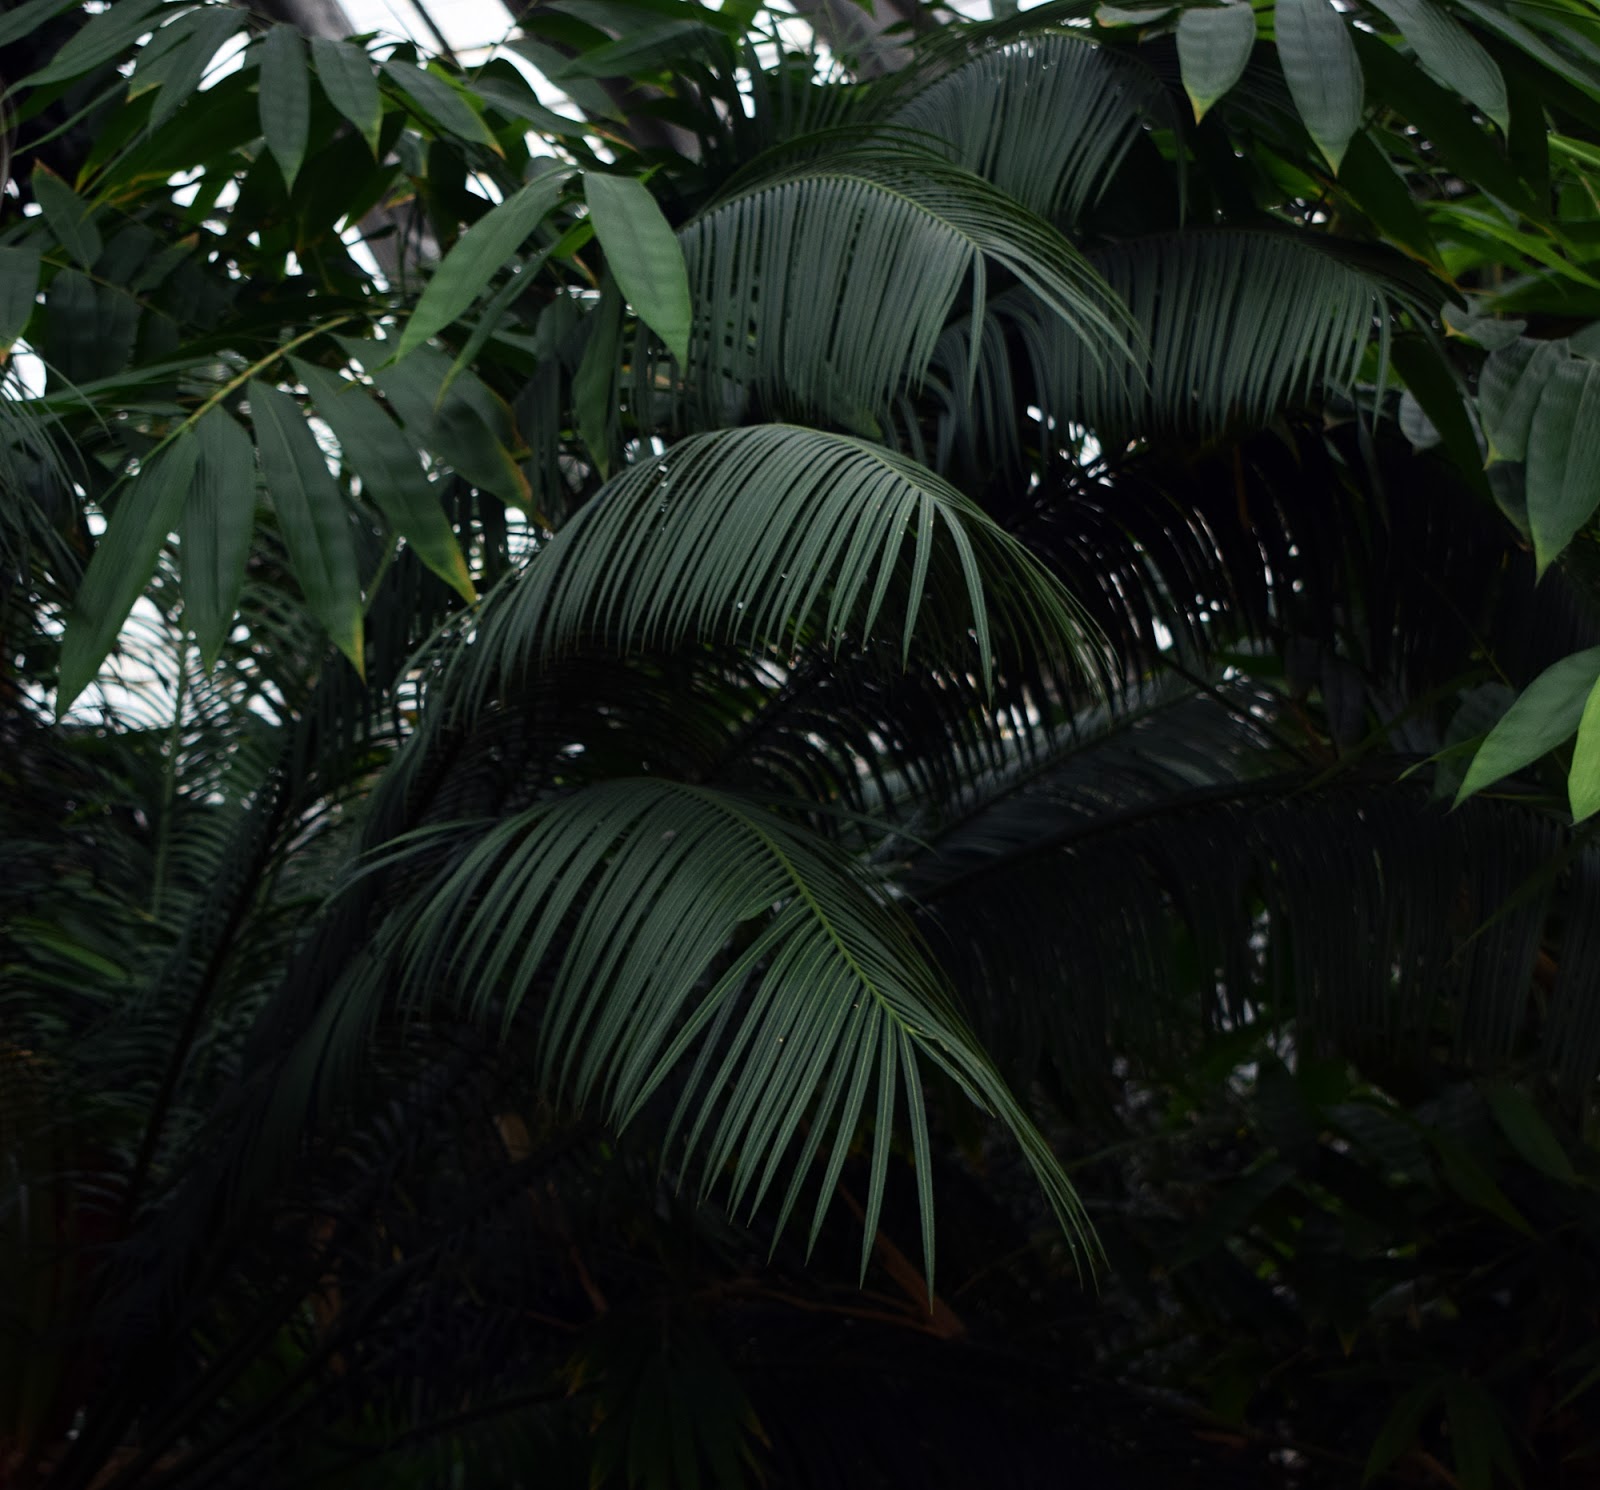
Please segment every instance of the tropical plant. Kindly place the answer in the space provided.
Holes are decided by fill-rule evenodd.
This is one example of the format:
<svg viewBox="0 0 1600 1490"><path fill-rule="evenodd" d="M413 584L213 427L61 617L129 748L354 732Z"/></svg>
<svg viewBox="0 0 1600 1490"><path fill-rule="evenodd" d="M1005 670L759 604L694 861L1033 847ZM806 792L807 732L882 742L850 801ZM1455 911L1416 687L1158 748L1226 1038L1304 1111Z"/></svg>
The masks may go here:
<svg viewBox="0 0 1600 1490"><path fill-rule="evenodd" d="M1600 218L1600 27L1581 4L1053 6L888 39L902 66L808 42L769 10L573 0L525 13L514 48L564 87L584 117L555 114L504 56L470 69L381 37L329 38L222 3L29 0L0 18L12 207L0 238L4 820L12 870L0 888L7 1475L51 1487L281 1483L1056 1484L1063 1457L1199 1483L1223 1434L1222 1483L1348 1484L1350 1469L1479 1485L1590 1461L1574 1416L1600 1383L1591 1343L1544 1307L1590 1277L1600 861L1540 788L1555 717L1580 734L1571 801L1586 816L1587 699L1599 667L1586 526L1592 225ZM1538 1337L1463 1352L1463 1316L1502 1343L1524 1298L1540 1300ZM1357 1411L1318 1411L1333 1339L1349 1358ZM1359 1318L1409 1286L1414 1329ZM1105 1277L1119 1325L1091 1318L1087 1274Z"/></svg>

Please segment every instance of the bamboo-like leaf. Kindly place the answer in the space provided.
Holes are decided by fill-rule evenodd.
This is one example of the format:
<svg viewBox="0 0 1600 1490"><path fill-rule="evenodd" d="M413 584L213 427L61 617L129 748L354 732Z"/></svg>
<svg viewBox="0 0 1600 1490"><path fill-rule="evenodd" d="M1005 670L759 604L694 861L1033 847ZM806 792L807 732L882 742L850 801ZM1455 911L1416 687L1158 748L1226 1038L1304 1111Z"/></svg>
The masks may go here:
<svg viewBox="0 0 1600 1490"><path fill-rule="evenodd" d="M151 111L149 127L154 130L167 121L198 88L210 63L225 42L244 25L244 13L232 7L209 7L187 14L163 28L159 36L167 42L159 57L151 58L149 48L141 52L130 88L130 96L154 88L162 90Z"/></svg>
<svg viewBox="0 0 1600 1490"><path fill-rule="evenodd" d="M1193 108L1196 121L1200 121L1209 108L1232 88L1242 74L1256 41L1255 13L1247 0L1232 0L1219 6L1190 6L1182 11L1178 27L1178 51L1184 88Z"/></svg>
<svg viewBox="0 0 1600 1490"><path fill-rule="evenodd" d="M36 245L25 244L16 246L0 247L0 352L6 352L23 334L34 311L37 298L41 266L40 252Z"/></svg>
<svg viewBox="0 0 1600 1490"><path fill-rule="evenodd" d="M493 493L511 505L525 505L529 497L529 486L510 450L517 437L508 407L471 372L458 372L452 380L450 360L432 347L420 346L402 361L393 363L385 356L392 343L340 337L341 347L371 376L420 449L433 454L475 486Z"/></svg>
<svg viewBox="0 0 1600 1490"><path fill-rule="evenodd" d="M1509 107L1504 77L1492 57L1472 35L1433 0L1373 0L1376 4L1399 28L1425 70L1439 82L1469 100L1504 131L1509 127Z"/></svg>
<svg viewBox="0 0 1600 1490"><path fill-rule="evenodd" d="M692 315L687 271L682 248L647 187L636 178L591 172L585 175L585 196L594 229L606 256L606 263L621 291L638 315L659 337L681 366L687 364Z"/></svg>
<svg viewBox="0 0 1600 1490"><path fill-rule="evenodd" d="M1600 672L1600 646L1568 656L1544 671L1522 693L1480 746L1456 796L1457 803L1508 775L1522 769L1571 737L1578 728Z"/></svg>
<svg viewBox="0 0 1600 1490"><path fill-rule="evenodd" d="M211 669L233 622L243 584L257 506L256 454L246 431L219 404L200 418L192 432L198 455L191 492L183 508L179 530L185 621L196 639L205 666Z"/></svg>
<svg viewBox="0 0 1600 1490"><path fill-rule="evenodd" d="M1569 803L1575 822L1582 822L1600 810L1600 682L1597 682L1588 695L1579 721L1569 777Z"/></svg>
<svg viewBox="0 0 1600 1490"><path fill-rule="evenodd" d="M261 50L258 104L261 126L268 148L279 166L287 186L292 189L308 145L310 117L310 83L301 35L293 25L279 24L267 31Z"/></svg>
<svg viewBox="0 0 1600 1490"><path fill-rule="evenodd" d="M511 671L523 666L531 651L547 657L595 634L622 650L674 645L688 636L786 648L802 637L827 645L863 645L884 618L906 653L919 630L939 634L952 652L986 679L992 664L992 628L1027 637L1042 651L1076 660L1087 651L1088 638L1073 601L1031 556L966 497L908 458L848 437L771 424L698 435L619 475L548 544L508 603L486 627L482 655Z"/></svg>
<svg viewBox="0 0 1600 1490"><path fill-rule="evenodd" d="M589 316L589 336L573 381L574 415L578 432L598 472L603 476L609 473L611 454L611 432L615 407L624 301L610 277L602 282L601 299Z"/></svg>
<svg viewBox="0 0 1600 1490"><path fill-rule="evenodd" d="M811 1180L824 1143L831 1149L813 1213L812 1238L833 1199L835 1178L874 1086L879 1117L875 1159L866 1197L868 1250L881 1203L897 1077L903 1067L923 1207L926 1272L932 1286L932 1203L926 1186L928 1142L919 1082L935 1066L1012 1130L1073 1241L1088 1240L1081 1208L1045 1143L956 1013L947 990L907 921L858 868L827 841L746 800L718 791L655 779L623 779L550 801L491 825L464 845L392 922L403 987L415 999L449 988L478 1016L498 1005L508 1023L536 986L541 989L540 1056L544 1085L602 1105L611 1121L626 1125L696 1050L679 1091L665 1149L702 1158L707 1190L727 1164L736 1201L757 1206L785 1167L784 1221ZM757 933L731 961L726 950L743 927ZM798 1158L787 1159L804 1121L810 1126Z"/></svg>
<svg viewBox="0 0 1600 1490"><path fill-rule="evenodd" d="M1277 0L1275 11L1276 40L1280 61L1293 101L1315 142L1336 173L1348 144L1360 125L1364 93L1362 68L1344 15L1327 0Z"/></svg>
<svg viewBox="0 0 1600 1490"><path fill-rule="evenodd" d="M74 261L86 269L91 269L103 250L102 236L93 220L93 207L43 164L34 165L31 177L32 189L52 233Z"/></svg>
<svg viewBox="0 0 1600 1490"><path fill-rule="evenodd" d="M1529 429L1526 469L1527 511L1538 571L1540 577L1600 507L1600 365L1580 358L1555 361L1539 396Z"/></svg>
<svg viewBox="0 0 1600 1490"><path fill-rule="evenodd" d="M455 87L430 70L395 60L382 63L383 73L392 80L426 118L444 131L468 142L485 144L498 153L499 147L484 121Z"/></svg>
<svg viewBox="0 0 1600 1490"><path fill-rule="evenodd" d="M192 433L185 433L152 455L127 482L91 559L69 614L62 644L56 711L59 718L93 678L115 642L122 625L151 576L164 543L179 521L200 448Z"/></svg>
<svg viewBox="0 0 1600 1490"><path fill-rule="evenodd" d="M360 588L353 537L344 501L323 454L293 398L260 380L251 380L248 393L263 476L287 546L291 565L312 613L359 672L363 669L363 622Z"/></svg>
<svg viewBox="0 0 1600 1490"><path fill-rule="evenodd" d="M318 416L330 426L348 464L360 476L364 492L425 563L469 602L477 597L458 542L441 505L439 493L423 469L415 445L380 408L365 389L294 357L290 359L297 378L309 393Z"/></svg>
<svg viewBox="0 0 1600 1490"><path fill-rule="evenodd" d="M69 80L100 66L116 57L133 44L141 34L153 29L150 19L157 11L166 7L166 0L124 0L89 19L44 68L17 81L12 88L38 87ZM16 16L7 18L7 24L12 24L30 7L24 6Z"/></svg>
<svg viewBox="0 0 1600 1490"><path fill-rule="evenodd" d="M1562 1184L1573 1185L1579 1183L1578 1175L1561 1143L1535 1105L1524 1092L1504 1081L1496 1081L1489 1086L1485 1094L1490 1108L1499 1126L1519 1154L1542 1173Z"/></svg>
<svg viewBox="0 0 1600 1490"><path fill-rule="evenodd" d="M554 206L570 168L553 164L489 211L465 232L433 273L400 337L394 356L398 361L465 312L544 220Z"/></svg>
<svg viewBox="0 0 1600 1490"><path fill-rule="evenodd" d="M358 132L376 156L382 124L382 97L371 59L365 50L348 42L314 35L310 40L313 63L322 90L334 107Z"/></svg>
<svg viewBox="0 0 1600 1490"><path fill-rule="evenodd" d="M1141 59L1070 32L1029 37L984 53L918 93L892 117L893 125L940 138L951 146L954 159L1030 209L1053 220L1062 215L1070 222L1096 201L1146 124L1176 128L1181 121L1160 78Z"/></svg>
<svg viewBox="0 0 1600 1490"><path fill-rule="evenodd" d="M8 46L32 33L55 16L79 4L81 0L26 0L23 4L16 6L0 19L0 47Z"/></svg>

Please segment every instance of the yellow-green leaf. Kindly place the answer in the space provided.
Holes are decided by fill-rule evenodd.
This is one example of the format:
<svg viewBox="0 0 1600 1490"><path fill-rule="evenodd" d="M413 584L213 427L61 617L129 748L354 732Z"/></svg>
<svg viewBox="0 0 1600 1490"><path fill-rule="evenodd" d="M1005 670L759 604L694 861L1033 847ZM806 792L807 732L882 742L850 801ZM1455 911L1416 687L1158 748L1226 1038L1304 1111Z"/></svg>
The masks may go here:
<svg viewBox="0 0 1600 1490"><path fill-rule="evenodd" d="M1569 778L1569 801L1575 821L1582 821L1600 811L1600 683L1598 681L1588 696L1580 719Z"/></svg>
<svg viewBox="0 0 1600 1490"><path fill-rule="evenodd" d="M1541 673L1515 701L1478 750L1456 796L1457 803L1506 776L1529 765L1573 735L1580 722L1591 693L1600 674L1600 646L1566 657Z"/></svg>

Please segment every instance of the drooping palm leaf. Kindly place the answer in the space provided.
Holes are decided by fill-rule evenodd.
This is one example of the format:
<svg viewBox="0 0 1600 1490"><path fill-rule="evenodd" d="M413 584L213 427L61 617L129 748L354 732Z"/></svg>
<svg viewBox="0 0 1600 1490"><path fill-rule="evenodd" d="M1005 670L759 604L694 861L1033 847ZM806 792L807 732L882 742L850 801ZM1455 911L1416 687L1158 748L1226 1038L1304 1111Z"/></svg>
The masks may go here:
<svg viewBox="0 0 1600 1490"><path fill-rule="evenodd" d="M1090 643L1071 599L981 509L931 472L900 455L849 437L791 426L767 425L696 435L618 476L556 536L485 624L483 642L467 660L476 679L490 660L506 673L596 636L620 649L676 645L687 639L736 640L766 648L779 663L798 639L861 647L882 628L898 635L903 658L920 629L941 637L986 678L992 665L994 633L1027 634L1046 652L1090 662Z"/></svg>
<svg viewBox="0 0 1600 1490"><path fill-rule="evenodd" d="M679 1090L668 1133L682 1136L682 1153L704 1161L707 1189L727 1170L733 1204L756 1206L776 1180L787 1175L782 1215L793 1210L832 1136L810 1228L815 1238L871 1094L875 1134L863 1267L875 1235L900 1084L904 1086L929 1278L934 1250L929 1142L921 1085L924 1069L938 1069L1011 1128L1064 1224L1082 1242L1085 1233L1076 1199L1031 1121L970 1036L909 924L876 884L825 840L747 799L706 788L644 778L614 781L547 801L471 834L430 831L416 847L436 856L442 833L461 840L450 861L396 911L382 940L411 1000L452 995L479 1017L496 1008L508 1025L523 1003L539 1000L542 1086L602 1103L609 1120L625 1125L690 1054L696 1057ZM347 1027L386 984L381 971L348 984L329 1028Z"/></svg>
<svg viewBox="0 0 1600 1490"><path fill-rule="evenodd" d="M920 92L893 116L893 124L931 134L949 143L955 160L1042 216L1073 221L1096 200L1146 123L1177 129L1181 120L1159 78L1142 59L1095 44L1083 34L1058 32L1022 37L972 60Z"/></svg>
<svg viewBox="0 0 1600 1490"><path fill-rule="evenodd" d="M689 398L706 415L722 421L752 400L777 412L820 413L870 432L896 389L920 383L942 330L965 286L981 324L990 266L1002 269L1033 291L1042 307L1073 330L1088 357L1120 366L1129 358L1127 319L1095 273L1057 231L995 187L934 155L893 141L836 155L745 188L681 230L697 318L689 363Z"/></svg>
<svg viewBox="0 0 1600 1490"><path fill-rule="evenodd" d="M1054 315L1040 315L1026 294L1012 294L994 307L1022 337L1048 415L1090 427L1110 438L1161 432L1213 435L1232 423L1259 424L1317 391L1351 391L1369 347L1376 343L1382 369L1395 314L1425 305L1430 292L1396 260L1373 255L1369 264L1329 244L1269 231L1229 229L1142 239L1095 253L1092 261L1127 305L1147 340L1150 361L1138 370L1120 366L1079 348Z"/></svg>

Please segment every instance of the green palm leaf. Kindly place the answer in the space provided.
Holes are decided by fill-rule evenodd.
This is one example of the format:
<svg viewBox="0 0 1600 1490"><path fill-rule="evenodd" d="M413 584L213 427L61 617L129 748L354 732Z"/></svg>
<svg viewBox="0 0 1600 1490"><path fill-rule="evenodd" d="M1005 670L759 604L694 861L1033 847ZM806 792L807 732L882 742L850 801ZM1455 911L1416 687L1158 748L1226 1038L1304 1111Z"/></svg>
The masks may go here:
<svg viewBox="0 0 1600 1490"><path fill-rule="evenodd" d="M1023 297L1011 298L1003 310L1021 332L1051 414L1111 433L1130 433L1147 426L1212 435L1237 419L1259 424L1318 389L1352 390L1368 346L1377 341L1383 366L1393 314L1422 304L1422 295L1397 260L1367 264L1344 251L1271 232L1231 230L1177 234L1134 241L1096 255L1097 266L1131 310L1151 349L1144 380L1092 353L1081 353L1053 316L1037 314Z"/></svg>
<svg viewBox="0 0 1600 1490"><path fill-rule="evenodd" d="M737 795L655 779L611 781L504 819L473 840L393 920L405 988L415 997L453 989L476 1016L499 1004L507 1022L536 991L543 997L541 1070L546 1086L602 1103L610 1121L625 1125L694 1051L697 1057L678 1089L667 1146L704 1159L707 1189L726 1170L733 1204L757 1207L782 1172L788 1174L781 1215L786 1221L828 1147L810 1230L814 1241L870 1096L877 1116L862 1265L870 1254L883 1193L892 1118L903 1082L923 1216L927 1276L932 1280L931 1173L920 1080L932 1066L1011 1128L1062 1221L1079 1244L1087 1240L1086 1218L1039 1133L968 1032L911 925L867 875L826 841ZM434 855L438 833L420 839Z"/></svg>
<svg viewBox="0 0 1600 1490"><path fill-rule="evenodd" d="M711 209L681 232L696 314L690 366L694 397L718 422L751 395L780 409L823 413L871 431L897 388L920 383L958 296L966 285L981 322L991 265L1021 280L1082 342L1087 356L1120 365L1128 360L1128 321L1096 273L1053 227L983 180L928 153L881 144L753 187Z"/></svg>
<svg viewBox="0 0 1600 1490"><path fill-rule="evenodd" d="M1180 122L1170 97L1148 65L1130 55L1074 35L1055 33L1023 38L978 57L922 91L893 116L893 124L932 135L949 143L955 160L1035 212L1072 221L1096 201L1147 122L1178 129Z"/></svg>
<svg viewBox="0 0 1600 1490"><path fill-rule="evenodd" d="M975 668L986 678L992 664L992 625L1036 639L1043 653L1088 659L1089 641L1073 600L1024 549L956 489L904 456L851 438L792 426L770 425L700 434L619 475L556 536L487 626L481 653L513 672L532 652L547 657L596 633L623 650L676 645L688 637L790 647L804 638L858 648L874 635L892 595L903 658L922 627L964 652L976 641Z"/></svg>

